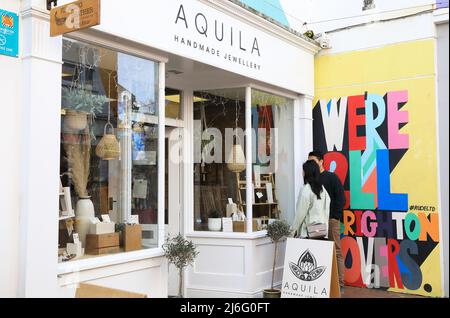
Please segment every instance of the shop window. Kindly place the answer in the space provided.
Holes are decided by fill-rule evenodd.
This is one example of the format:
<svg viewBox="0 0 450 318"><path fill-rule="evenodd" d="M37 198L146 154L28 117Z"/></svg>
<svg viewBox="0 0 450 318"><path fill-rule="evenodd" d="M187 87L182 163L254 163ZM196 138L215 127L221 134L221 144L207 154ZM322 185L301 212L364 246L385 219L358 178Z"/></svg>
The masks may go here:
<svg viewBox="0 0 450 318"><path fill-rule="evenodd" d="M231 206L235 207L234 211L236 216L242 217L246 210L245 199L245 192L240 191L239 182L245 180L246 172L245 149L245 89L229 89L194 93L194 230L199 231L233 231L232 224L222 224L222 218L231 216ZM234 228L242 232L244 228Z"/></svg>
<svg viewBox="0 0 450 318"><path fill-rule="evenodd" d="M158 246L158 94L158 64L152 61L101 47L73 40L63 39L62 91L61 128L61 157L60 171L61 177L59 225L59 249L60 261L83 258L93 255L101 255Z"/></svg>
<svg viewBox="0 0 450 318"><path fill-rule="evenodd" d="M200 231L251 232L247 226L252 225L252 232L263 230L276 219L291 220L294 214L295 199L294 194L293 111L294 104L293 100L256 90L252 90L251 101L251 122L252 144L251 158L246 158L246 112L245 89L226 89L194 93L194 230ZM247 159L251 160L252 176L249 181L246 176ZM253 183L250 190L251 202L247 199L247 182ZM251 214L252 220L247 222Z"/></svg>
<svg viewBox="0 0 450 318"><path fill-rule="evenodd" d="M252 163L253 171L252 176L254 196L253 213L253 218L257 220L258 224L263 229L275 219L282 219L289 220L294 214L294 206L295 202L294 193L294 156L293 151L294 147L293 134L293 100L252 89L252 125L254 149Z"/></svg>

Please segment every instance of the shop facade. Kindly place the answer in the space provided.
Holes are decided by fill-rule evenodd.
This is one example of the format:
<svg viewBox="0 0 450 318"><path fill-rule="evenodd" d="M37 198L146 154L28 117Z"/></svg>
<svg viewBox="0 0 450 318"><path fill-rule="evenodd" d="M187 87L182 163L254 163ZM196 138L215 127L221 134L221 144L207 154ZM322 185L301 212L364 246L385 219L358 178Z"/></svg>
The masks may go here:
<svg viewBox="0 0 450 318"><path fill-rule="evenodd" d="M162 248L166 236L180 233L195 243L200 253L193 267L189 268L184 283L185 295L189 297L258 297L270 284L273 248L263 227L277 218L293 221L296 199L301 187L301 165L312 147L312 106L314 91L314 56L320 49L315 43L276 25L230 1L170 1L144 4L140 1L101 1L101 25L55 38L49 36L49 13L46 9L46 1L28 0L7 9L18 13L20 25L19 57L8 64L21 86L6 93L10 103L16 105L9 128L14 150L6 173L13 181L6 207L14 214L9 218L12 247L2 251L8 258L5 297L74 297L76 285L83 282L145 294L151 297L166 297L177 292L177 275L168 265ZM86 237L92 232L89 217L108 215L116 225L138 219L142 230L142 249L126 252L116 245L103 255L90 255ZM226 218L228 208L243 211L246 217L215 229L208 224L214 213ZM70 260L66 251L74 241L73 233L77 233L85 251L75 258ZM281 283L283 254L279 254L275 282ZM62 208L61 198L70 198ZM61 6L70 1L57 1Z"/></svg>

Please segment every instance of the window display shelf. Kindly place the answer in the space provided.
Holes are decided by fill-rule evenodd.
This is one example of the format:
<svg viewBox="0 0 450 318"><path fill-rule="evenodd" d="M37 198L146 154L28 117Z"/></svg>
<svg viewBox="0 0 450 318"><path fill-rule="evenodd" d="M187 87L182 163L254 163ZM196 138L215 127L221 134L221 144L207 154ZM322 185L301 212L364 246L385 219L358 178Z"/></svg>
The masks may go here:
<svg viewBox="0 0 450 318"><path fill-rule="evenodd" d="M265 187L253 187L253 190L267 190L267 188ZM247 187L240 187L241 190L247 189ZM273 187L272 190L274 190L277 188Z"/></svg>
<svg viewBox="0 0 450 318"><path fill-rule="evenodd" d="M58 275L61 275L73 273L79 273L82 271L95 269L102 268L109 266L124 264L164 256L164 251L160 248L152 248L150 249L144 249L142 250L129 252L112 254L108 255L102 255L81 259L75 259L71 261L60 263L58 263L57 268Z"/></svg>
<svg viewBox="0 0 450 318"><path fill-rule="evenodd" d="M250 233L242 232L218 232L204 231L200 231L190 232L186 233L186 237L193 238L203 238L226 239L238 239L251 240L265 238L267 237L267 230L262 230L256 231Z"/></svg>
<svg viewBox="0 0 450 318"><path fill-rule="evenodd" d="M65 220L77 217L73 214L73 215L64 216L60 216L59 219L59 221Z"/></svg>
<svg viewBox="0 0 450 318"><path fill-rule="evenodd" d="M250 205L259 210L263 209L267 209L269 211L261 212L263 211L256 212L260 216L266 216L270 218L274 217L278 218L280 213L278 199L277 201L275 178L273 174L259 174L260 180L258 188L252 183L251 189L256 196L258 192L262 194L265 190L265 194L260 196L258 200L256 198L252 201L259 201L255 202ZM237 194L237 204L242 210L249 205L244 201L243 194L247 191L248 187L246 186L248 185L247 180L243 180L237 175L237 183L236 185L239 190ZM258 202L263 201L261 196L265 196L264 200L271 201L269 202ZM269 207L267 208L257 208L259 207Z"/></svg>
<svg viewBox="0 0 450 318"><path fill-rule="evenodd" d="M131 115L131 117L132 121L136 122L147 123L157 125L159 121L159 120L158 116L152 115L147 114L134 111L133 111Z"/></svg>

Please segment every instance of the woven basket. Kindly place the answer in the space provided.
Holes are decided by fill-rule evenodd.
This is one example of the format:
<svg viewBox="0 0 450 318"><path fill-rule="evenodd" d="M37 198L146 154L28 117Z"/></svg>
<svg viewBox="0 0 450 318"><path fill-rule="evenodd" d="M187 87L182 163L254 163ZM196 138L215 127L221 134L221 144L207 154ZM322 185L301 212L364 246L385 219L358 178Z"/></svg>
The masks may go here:
<svg viewBox="0 0 450 318"><path fill-rule="evenodd" d="M104 135L98 144L96 148L96 155L104 160L113 160L117 159L120 155L120 144L115 135L114 134L114 128L110 123L106 123L104 130ZM110 126L112 130L112 134L108 134L106 131L108 126Z"/></svg>
<svg viewBox="0 0 450 318"><path fill-rule="evenodd" d="M67 131L78 131L82 130L86 128L88 122L87 119L87 113L75 111L73 110L66 110L66 113L64 123L65 127Z"/></svg>

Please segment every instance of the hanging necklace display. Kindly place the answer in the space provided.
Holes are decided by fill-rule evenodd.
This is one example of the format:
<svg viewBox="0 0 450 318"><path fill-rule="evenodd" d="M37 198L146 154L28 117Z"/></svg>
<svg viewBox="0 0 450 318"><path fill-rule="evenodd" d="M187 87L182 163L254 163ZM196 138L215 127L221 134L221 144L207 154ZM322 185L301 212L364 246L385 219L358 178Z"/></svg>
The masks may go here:
<svg viewBox="0 0 450 318"><path fill-rule="evenodd" d="M111 109L110 104L111 98L109 98L108 105L108 121L104 128L104 134L98 144L96 148L96 155L104 160L113 160L117 159L120 155L120 144L116 137L114 133L114 128L110 121L110 115ZM109 75L109 90L111 93L111 72ZM108 125L111 129L111 134L107 133Z"/></svg>

